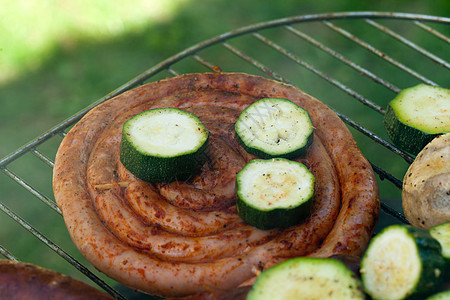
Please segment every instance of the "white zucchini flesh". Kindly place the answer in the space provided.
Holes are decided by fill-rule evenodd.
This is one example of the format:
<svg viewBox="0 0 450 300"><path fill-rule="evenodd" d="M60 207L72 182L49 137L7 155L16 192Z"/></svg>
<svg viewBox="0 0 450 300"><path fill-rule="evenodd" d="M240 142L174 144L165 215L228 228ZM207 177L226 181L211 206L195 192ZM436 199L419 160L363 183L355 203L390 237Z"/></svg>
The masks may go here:
<svg viewBox="0 0 450 300"><path fill-rule="evenodd" d="M266 158L288 155L293 152L295 157L298 153L303 153L310 143L313 130L313 126L308 112L289 100L277 98L266 98L254 103L244 110L236 123L236 132L238 136L250 152L254 152L253 154Z"/></svg>
<svg viewBox="0 0 450 300"><path fill-rule="evenodd" d="M132 134L128 138L136 148L139 151L144 154L156 156L169 157L194 151L205 141L205 131L198 126L198 119L193 118L186 113L181 113L176 109L164 109L159 112L156 110L150 113L148 118L145 114L135 119L127 125L126 131Z"/></svg>
<svg viewBox="0 0 450 300"><path fill-rule="evenodd" d="M442 248L442 254L446 259L450 260L450 222L449 222L431 227L429 231L432 237L436 239L440 244Z"/></svg>
<svg viewBox="0 0 450 300"><path fill-rule="evenodd" d="M315 299L340 299L344 300L355 299L365 299L359 281L351 271L341 262L335 259L327 258L298 257L284 262L267 270L260 274L248 295L247 300L266 300L280 299L284 300Z"/></svg>
<svg viewBox="0 0 450 300"><path fill-rule="evenodd" d="M311 172L305 166L283 159L274 159L266 161L262 160L255 162L244 171L239 178L239 193L244 200L249 204L262 210L270 210L276 208L288 208L296 206L312 197L314 190L314 178Z"/></svg>
<svg viewBox="0 0 450 300"><path fill-rule="evenodd" d="M375 299L402 299L411 291L412 291L419 280L422 267L420 258L416 244L413 238L405 234L405 231L401 228L395 228L372 240L371 245L364 256L361 272L365 288Z"/></svg>
<svg viewBox="0 0 450 300"><path fill-rule="evenodd" d="M418 85L418 86L405 90L400 97L391 103L392 106L396 112L397 116L404 124L417 128L427 133L436 134L444 132L450 132L450 90L438 87L430 86L423 84Z"/></svg>
<svg viewBox="0 0 450 300"><path fill-rule="evenodd" d="M450 300L450 290L446 290L448 291L443 291L435 294L426 298L426 300Z"/></svg>

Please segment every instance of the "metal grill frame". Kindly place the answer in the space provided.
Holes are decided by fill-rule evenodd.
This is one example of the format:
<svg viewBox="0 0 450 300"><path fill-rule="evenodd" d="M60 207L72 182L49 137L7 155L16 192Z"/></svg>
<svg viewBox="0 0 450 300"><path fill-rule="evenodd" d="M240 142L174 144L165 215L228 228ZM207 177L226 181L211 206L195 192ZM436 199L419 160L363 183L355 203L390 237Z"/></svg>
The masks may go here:
<svg viewBox="0 0 450 300"><path fill-rule="evenodd" d="M450 44L450 38L426 24L426 22L450 25L450 18L415 14L384 12L347 12L343 13L317 14L291 17L260 23L228 32L199 43L159 63L95 102L81 111L62 122L7 156L0 160L0 169L2 173L18 184L51 208L60 217L62 213L53 200L28 183L8 168L11 163L20 159L25 153L30 153L37 157L50 167L54 167L54 160L41 153L37 147L56 135L64 137L67 131L90 110L101 103L116 96L149 80L164 70L174 76L179 75L172 65L189 57L212 71L217 71L217 65L205 59L198 52L214 45L220 45L240 58L274 79L287 83L290 82L266 66L229 43L228 41L243 35L252 35L261 42L274 49L299 65L331 83L371 109L381 114L385 113L384 108L377 105L335 79L329 76L269 39L260 33L263 29L282 27L297 37L306 41L318 49L330 55L393 92L398 93L401 89L347 58L343 55L319 42L312 37L296 29L293 25L306 22L321 22L338 34L350 39L357 45L364 48L405 72L423 82L432 85L437 84L408 67L337 25L333 21L341 19L356 19L363 20L370 25L397 40L446 69L450 69L450 64L442 58L428 51L377 21L383 19L392 19L410 22L444 42ZM126 299L119 292L94 274L86 267L75 259L0 201L0 208L5 214L13 219L91 280L95 284L117 299ZM357 130L379 144L391 151L410 164L414 158L360 125L350 118L335 111L347 125ZM387 179L396 187L401 190L402 186L402 181L372 163L374 170L381 179ZM381 203L382 211L394 217L401 223L409 223L403 215L385 203ZM0 239L0 254L10 260L19 260L2 245Z"/></svg>

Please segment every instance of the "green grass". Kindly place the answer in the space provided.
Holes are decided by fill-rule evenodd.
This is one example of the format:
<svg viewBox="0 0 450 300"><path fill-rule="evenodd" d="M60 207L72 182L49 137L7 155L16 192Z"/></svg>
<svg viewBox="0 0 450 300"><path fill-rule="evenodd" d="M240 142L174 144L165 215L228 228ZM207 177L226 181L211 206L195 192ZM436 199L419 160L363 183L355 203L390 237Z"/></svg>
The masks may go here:
<svg viewBox="0 0 450 300"><path fill-rule="evenodd" d="M450 16L450 2L446 0L430 1L359 1L355 0L333 1L326 0L308 1L289 0L281 1L242 0L233 2L224 0L116 1L91 1L22 0L18 1L3 1L0 17L0 157L4 157L27 142L75 113L157 63L196 43L236 28L260 22L289 16L338 11L370 10L411 12L444 16ZM295 84L342 111L384 138L380 114L365 115L365 107L348 102L345 93L335 88L321 89L322 80L268 49L261 53L258 47L253 47L254 39L241 40L244 50L263 61L273 62L276 71L290 78L297 78ZM0 176L0 200L82 262L87 264L72 244L60 217L30 193L6 176ZM4 214L0 212L0 244L12 252L17 258L66 273L82 280L86 278ZM307 61L315 62L317 66L384 107L394 94L366 79L361 80L359 74L350 75L348 67L329 62L324 54L305 45L291 43L292 37L288 34L280 39L283 45ZM376 74L387 74L397 86L406 87L416 81L384 63L343 39L334 39L335 34L322 28L305 25L305 30L322 41L331 43L342 53L369 68ZM28 154L8 167L52 200L51 168L32 155ZM405 47L396 43L387 43L371 34L371 28L366 25L351 30L366 37L380 48L413 65L417 57L404 57ZM365 154L376 163L385 164L384 157L393 156L388 151L369 142L359 133L352 130ZM201 55L229 68L225 71L241 70L260 74L256 70L238 63L234 64L230 54L205 50ZM438 79L439 84L448 85L450 79L449 74L428 65L416 66L421 72ZM57 136L38 149L53 159L61 137ZM399 193L390 183L380 182L384 197L398 197ZM397 160L390 170L400 179L406 167L407 163ZM425 35L417 34L416 40L436 51L441 50ZM187 61L176 64L179 71L190 71L193 65ZM264 34L271 35L270 29Z"/></svg>
<svg viewBox="0 0 450 300"><path fill-rule="evenodd" d="M191 0L149 1L140 0L122 1L33 1L20 0L5 2L0 11L0 29L0 44L2 59L0 66L0 99L2 106L0 113L0 156L5 156L46 129L61 121L158 62L198 42L233 29L258 22L294 15L335 11L364 10L378 10L395 11L402 7L403 11L441 15L449 15L449 1L433 1L433 5L418 1L381 1L374 4L354 0L334 1L319 0L306 2L293 0L266 2L247 0L232 5L222 0L195 1ZM10 131L22 127L28 130L17 130L15 135L11 138Z"/></svg>

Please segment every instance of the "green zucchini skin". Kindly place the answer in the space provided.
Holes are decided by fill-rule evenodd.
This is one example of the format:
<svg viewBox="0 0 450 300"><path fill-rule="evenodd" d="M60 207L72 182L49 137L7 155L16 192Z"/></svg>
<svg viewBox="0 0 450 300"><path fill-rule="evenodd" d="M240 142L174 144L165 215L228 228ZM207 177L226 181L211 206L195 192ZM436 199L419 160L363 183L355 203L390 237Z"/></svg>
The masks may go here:
<svg viewBox="0 0 450 300"><path fill-rule="evenodd" d="M431 86L424 84L417 84L419 85L404 89L388 104L383 122L388 135L398 148L411 154L416 155L433 139L439 135L449 132L450 128L450 119L443 117L448 112L450 105L450 90L440 87ZM418 117L423 118L418 121ZM427 117L426 121L422 119Z"/></svg>
<svg viewBox="0 0 450 300"><path fill-rule="evenodd" d="M434 238L440 243L441 247L442 255L445 259L446 263L444 278L445 281L448 282L448 286L450 289L450 221L442 224L434 226L429 229L430 235ZM449 298L450 300L450 293Z"/></svg>
<svg viewBox="0 0 450 300"><path fill-rule="evenodd" d="M436 239L440 244L442 248L442 254L448 261L450 264L450 222L447 222L442 224L434 226L429 229L429 231L432 237Z"/></svg>
<svg viewBox="0 0 450 300"><path fill-rule="evenodd" d="M442 250L440 245L426 230L412 226L408 226L410 234L415 238L419 249L419 253L422 263L422 276L416 287L415 294L417 294L412 296L421 297L422 294L427 294L436 291L442 283L445 277L446 268L446 264L445 260L442 256Z"/></svg>
<svg viewBox="0 0 450 300"><path fill-rule="evenodd" d="M300 257L289 259L275 266L264 271L259 275L247 296L247 300L266 300L281 299L286 300L309 299L327 299L348 300L357 299L364 300L365 296L362 290L361 282L353 272L346 267L344 263L336 259L330 258Z"/></svg>
<svg viewBox="0 0 450 300"><path fill-rule="evenodd" d="M423 299L425 296L437 291L445 276L445 261L441 254L441 245L431 236L427 230L409 225L392 225L382 230L379 234L372 239L361 261L361 271L362 280L366 293L370 295L373 299L383 299L378 291L373 287L371 275L375 273L369 271L369 268L373 270L379 270L383 269L385 273L389 273L390 278L388 282L384 282L389 290L398 290L397 281L402 281L407 276L414 276L412 271L411 273L402 269L401 260L395 261L389 265L389 269L385 269L383 255L387 258L394 254L389 252L370 254L373 248L382 246L380 241L396 230L401 234L414 242L414 246L417 250L417 257L402 257L411 261L417 261L419 265L419 272L417 278L412 278L413 282L412 286L405 290L398 296L394 297L395 296L385 295L385 299ZM398 236L395 239L388 240L394 243L399 243Z"/></svg>
<svg viewBox="0 0 450 300"><path fill-rule="evenodd" d="M424 132L413 127L407 125L400 121L396 115L395 111L389 103L386 111L384 119L384 124L389 136L395 145L402 150L411 154L416 155L430 142L440 134L433 134Z"/></svg>
<svg viewBox="0 0 450 300"><path fill-rule="evenodd" d="M209 133L207 129L195 115L175 108L159 108L146 111L128 120L123 126L122 139L120 145L120 161L133 175L142 180L152 182L170 182L178 180L186 180L200 170L207 158L206 151L209 139ZM196 130L204 137L199 142L200 144L194 149L185 151L180 153L171 154L163 153L150 154L134 145L130 139L130 134L127 129L127 125L135 119L146 115L159 114L164 114L167 112L181 114L189 117L194 121Z"/></svg>
<svg viewBox="0 0 450 300"><path fill-rule="evenodd" d="M200 170L207 158L206 153L208 139L195 153L189 153L173 157L154 157L143 154L136 150L124 136L120 146L120 160L125 167L135 176L143 181L156 182L170 182L180 180L185 180L189 178L194 174Z"/></svg>
<svg viewBox="0 0 450 300"><path fill-rule="evenodd" d="M312 143L314 138L314 127L312 123L308 112L291 101L283 98L263 98L252 104L243 110L235 124L235 133L236 139L243 148L249 153L264 159L279 158L293 159L304 156ZM305 131L305 137L295 139L302 142L295 146L291 146L286 149L270 149L271 145L255 143L258 138L255 134L250 134L253 138L249 138L249 133L261 130L266 130L268 126L263 126L254 119L273 121L274 117L270 115L271 110L275 110L280 109L277 107L281 107L291 110L288 112L301 114L301 120L297 120L304 126L291 128L291 133L294 131Z"/></svg>
<svg viewBox="0 0 450 300"><path fill-rule="evenodd" d="M309 216L312 208L315 178L313 174L301 163L281 158L275 158L269 160L255 159L248 163L238 174L236 178L237 193L236 206L239 216L247 223L257 228L265 230L276 228L284 228L292 226L301 222ZM285 202L279 205L275 204L272 208L262 207L266 204L262 203L261 205L253 203L248 198L253 196L258 199L264 198L263 202L267 202L271 195L265 197L258 193L262 191L262 185L271 186L273 183L269 180L254 187L254 193L252 190L252 195L248 195L247 185L255 183L258 177L263 178L276 177L277 174L268 174L276 169L271 169L279 163L278 168L287 168L288 166L299 167L306 173L305 178L308 178L310 186L306 186L302 187L305 194L302 193L301 197L286 199L290 203L287 207ZM268 173L253 175L251 180L255 179L254 183L246 182L245 173L259 164L264 166L264 172ZM288 176L287 178L293 183L292 177ZM242 191L247 189L247 193Z"/></svg>
<svg viewBox="0 0 450 300"><path fill-rule="evenodd" d="M307 218L310 214L312 206L312 201L308 201L298 206L288 209L285 208L275 209L262 213L256 208L237 198L236 204L238 213L245 222L253 226L263 230L267 230L275 228L286 228L294 225Z"/></svg>

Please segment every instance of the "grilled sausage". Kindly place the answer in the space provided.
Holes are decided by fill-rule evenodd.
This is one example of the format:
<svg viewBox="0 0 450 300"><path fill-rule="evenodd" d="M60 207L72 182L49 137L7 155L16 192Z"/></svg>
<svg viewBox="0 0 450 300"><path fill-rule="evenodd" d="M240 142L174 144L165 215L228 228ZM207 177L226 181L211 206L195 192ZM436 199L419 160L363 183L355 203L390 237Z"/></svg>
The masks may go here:
<svg viewBox="0 0 450 300"><path fill-rule="evenodd" d="M266 267L293 256L309 255L326 257L336 254L360 255L367 245L379 213L377 184L370 165L360 152L346 126L327 106L292 86L259 77L243 74L206 73L184 75L144 85L111 99L93 109L71 129L61 144L56 157L54 172L54 191L57 204L61 209L70 235L82 254L101 271L127 286L155 295L179 297L211 290L224 290L236 287ZM316 137L306 156L300 159L316 176L314 207L310 217L298 225L282 230L261 231L245 224L236 214L233 189L236 173L249 161L255 157L245 152L235 140L233 126L241 111L250 104L265 96L287 98L308 110L314 124ZM175 107L195 113L210 131L211 151L207 154L209 159L199 174L187 181L167 184L155 184L139 181L121 165L118 156L122 125L129 118L145 110L160 107Z"/></svg>
<svg viewBox="0 0 450 300"><path fill-rule="evenodd" d="M112 300L113 298L105 293L98 290L82 282L57 272L42 268L32 264L8 260L0 259L0 299L41 300L65 299L70 300Z"/></svg>

